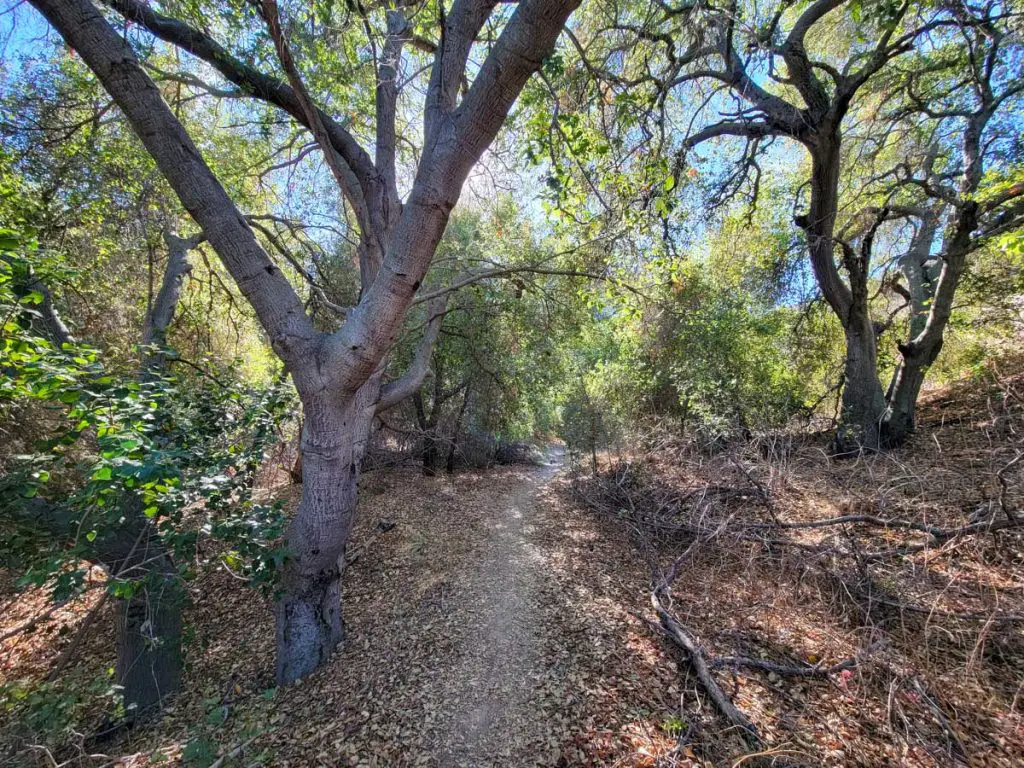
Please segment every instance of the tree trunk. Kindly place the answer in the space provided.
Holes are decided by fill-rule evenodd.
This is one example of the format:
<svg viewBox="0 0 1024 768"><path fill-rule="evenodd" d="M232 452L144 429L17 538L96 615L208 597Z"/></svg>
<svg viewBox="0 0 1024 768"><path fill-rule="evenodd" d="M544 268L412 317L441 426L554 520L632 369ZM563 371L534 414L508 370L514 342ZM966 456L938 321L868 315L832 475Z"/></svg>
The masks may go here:
<svg viewBox="0 0 1024 768"><path fill-rule="evenodd" d="M283 594L276 607L277 677L278 684L289 684L307 676L326 661L344 639L341 605L341 559L355 516L359 469L368 437L380 386L380 375L378 371L353 395L345 399L325 393L315 395L303 401L304 425L302 437L303 481L301 502L287 534L289 554L283 573Z"/></svg>
<svg viewBox="0 0 1024 768"><path fill-rule="evenodd" d="M188 260L188 252L199 244L202 237L198 236L188 239L182 239L168 231L164 231L164 238L168 248L167 263L160 288L153 304L149 307L143 326L141 348L141 380L149 380L164 373L167 366L168 347L167 342L168 332L179 302L184 278L191 270L191 265Z"/></svg>
<svg viewBox="0 0 1024 768"><path fill-rule="evenodd" d="M837 211L839 174L841 166L841 136L838 115L829 126L823 126L810 147L812 166L810 206L807 218L797 217L797 223L805 229L812 268L823 295L844 328L846 351L842 408L839 425L834 440L834 450L841 455L850 455L865 450L877 450L880 446L880 424L885 412L885 398L878 378L876 336L870 314L868 287L872 243L877 227L862 237L858 254L851 246L843 245L844 263L848 273L849 285L844 284L835 260L836 239L834 234Z"/></svg>
<svg viewBox="0 0 1024 768"><path fill-rule="evenodd" d="M291 483L297 485L302 483L303 471L302 437L303 427L301 419L298 428L298 435L295 441L295 448L296 452L295 459L289 471Z"/></svg>
<svg viewBox="0 0 1024 768"><path fill-rule="evenodd" d="M453 426L450 446L448 449L446 463L446 474L450 475L454 474L455 460L457 449L460 430L470 396L470 385L467 383L462 401Z"/></svg>
<svg viewBox="0 0 1024 768"><path fill-rule="evenodd" d="M865 450L878 450L881 446L880 425L887 407L877 372L877 352L874 328L867 312L855 312L845 329L846 347L842 409L834 447L838 454L848 455Z"/></svg>
<svg viewBox="0 0 1024 768"><path fill-rule="evenodd" d="M186 596L181 588L176 567L153 523L142 514L142 503L137 495L129 493L120 502L125 522L119 526L107 526L89 547L88 559L104 566L114 578L134 579L140 590L136 595L118 600L116 680L123 688L123 695L129 718L134 719L153 714L179 686L183 668L182 639L182 610ZM77 523L78 515L72 508L35 498L25 505L23 520L58 536L65 536Z"/></svg>
<svg viewBox="0 0 1024 768"><path fill-rule="evenodd" d="M916 427L916 403L923 385L928 368L937 357L941 349L942 343L941 338L929 351L929 355L924 358L905 358L900 364L895 372L887 409L882 426L882 443L887 447L897 447L903 444Z"/></svg>
<svg viewBox="0 0 1024 768"><path fill-rule="evenodd" d="M808 216L796 218L796 223L805 230L811 265L822 294L843 326L846 339L846 353L842 411L833 447L840 455L849 455L865 449L875 450L879 443L879 424L885 405L875 366L877 358L875 334L868 309L867 287L869 250L863 251L860 259L852 250L845 255L845 264L849 273L849 287L844 283L835 260L836 243L834 233L837 212L839 175L841 164L841 137L838 120L830 127L822 127L809 147L812 161L811 188Z"/></svg>
<svg viewBox="0 0 1024 768"><path fill-rule="evenodd" d="M162 708L164 700L178 690L183 670L182 633L182 610L184 598L173 561L158 533L143 513L140 497L131 490L122 495L123 524L97 542L92 556L115 576L133 579L143 587L137 595L119 600L115 670L129 718L133 720L154 714ZM164 373L166 365L166 331L178 303L182 278L189 268L186 247L170 254L156 310L148 314L143 332L144 360L140 380ZM30 275L29 287L44 296L40 314L43 330L58 348L75 341L54 308L49 290L36 276ZM66 535L69 521L58 515L48 525L64 520L63 525L56 525L56 535ZM178 244L188 245L187 241L175 238Z"/></svg>
<svg viewBox="0 0 1024 768"><path fill-rule="evenodd" d="M107 567L113 578L129 579L138 592L118 601L116 680L123 688L124 701L130 721L155 714L169 696L178 690L183 670L182 635L182 611L186 598L176 566L154 523L143 514L141 497L128 490L122 498L123 525L109 528L94 542L92 556Z"/></svg>
<svg viewBox="0 0 1024 768"><path fill-rule="evenodd" d="M437 475L437 469L439 449L437 435L437 423L440 407L438 400L438 395L435 391L434 401L430 415L427 414L422 394L418 392L412 396L416 412L417 423L422 436L421 462L424 476L433 477Z"/></svg>
<svg viewBox="0 0 1024 768"><path fill-rule="evenodd" d="M965 267L967 257L972 248L972 236L978 224L978 202L970 201L955 207L948 226L939 277L931 296L927 317L923 325L918 324L919 331L899 347L903 358L890 388L888 408L883 429L883 439L887 445L895 446L904 442L915 427L915 407L927 370L937 358L943 345L944 332L952 314L954 296Z"/></svg>
<svg viewBox="0 0 1024 768"><path fill-rule="evenodd" d="M435 428L430 428L429 431L425 432L423 438L422 464L424 476L433 477L437 475L439 453L438 440L434 431Z"/></svg>
<svg viewBox="0 0 1024 768"><path fill-rule="evenodd" d="M176 570L168 554L160 553L155 563L147 565L149 571L141 594L120 600L117 646L116 679L123 689L125 705L133 721L161 710L164 700L179 689L183 668L182 639L182 606L184 599Z"/></svg>
<svg viewBox="0 0 1024 768"><path fill-rule="evenodd" d="M915 415L916 403L928 369L937 357L942 345L941 335L926 349L914 350L906 345L899 345L902 357L895 370L886 393L887 408L882 425L881 441L884 447L899 447L915 429ZM922 337L926 329L935 297L934 284L928 278L926 265L931 257L931 251L938 229L940 215L945 205L935 205L927 210L906 254L900 259L900 268L907 280L910 310L909 337L911 341ZM928 162L929 173L934 160L934 155L930 155Z"/></svg>

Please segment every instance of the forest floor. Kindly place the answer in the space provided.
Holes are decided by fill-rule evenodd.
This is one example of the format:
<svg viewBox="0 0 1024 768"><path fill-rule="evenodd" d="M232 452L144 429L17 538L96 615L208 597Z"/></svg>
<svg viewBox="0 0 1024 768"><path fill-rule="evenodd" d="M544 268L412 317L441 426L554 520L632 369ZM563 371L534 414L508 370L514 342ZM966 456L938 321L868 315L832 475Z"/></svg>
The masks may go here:
<svg viewBox="0 0 1024 768"><path fill-rule="evenodd" d="M428 479L411 467L365 474L345 585L346 643L328 665L294 687L273 688L273 621L269 603L222 567L212 568L191 585L189 661L183 690L159 724L138 727L104 744L85 743L73 765L92 766L518 766L1019 766L1024 761L1024 541L1019 530L981 531L933 543L921 530L821 522L852 514L950 529L979 520L1002 520L1002 508L1021 510L1020 464L1007 467L1023 449L1024 374L951 388L930 396L919 433L901 452L841 462L828 458L824 440L806 436L757 440L711 451L670 438L603 455L598 477L562 471L558 452L543 466L516 466ZM694 675L691 660L652 624L651 585L681 556L668 608L694 639L722 689L760 731L759 745L743 741ZM43 678L87 611L81 604L0 645L0 681ZM72 682L101 678L112 663L113 619L107 606L73 666L47 695L57 696ZM22 593L11 602L11 585L0 578L0 635L45 608L41 592ZM54 765L74 755L55 751L52 762L38 740L12 757L10 765ZM727 656L817 672L793 676L724 661ZM296 487L277 490L289 504L298 500ZM821 667L846 662L844 669L820 675Z"/></svg>
<svg viewBox="0 0 1024 768"><path fill-rule="evenodd" d="M325 669L289 689L273 688L273 620L268 603L221 567L194 582L188 618L193 630L183 691L158 725L135 728L108 745L85 744L82 752L94 754L70 765L118 765L130 768L168 763L204 766L244 745L220 765L507 766L604 765L657 741L672 745L658 713L671 711L681 683L658 640L628 610L643 602L648 579L622 528L573 507L557 448L544 466L515 466L430 479L411 468L382 470L364 476L359 524L350 550L361 553L348 569L344 597L347 636L345 646ZM44 676L88 606L79 606L0 647L0 673L4 678ZM69 676L99 675L112 661L113 621L99 619ZM0 620L0 633L41 611L44 596L26 596ZM282 492L294 503L298 489L286 488ZM37 762L13 764L50 764L40 748ZM379 533L380 522L395 523L393 530Z"/></svg>

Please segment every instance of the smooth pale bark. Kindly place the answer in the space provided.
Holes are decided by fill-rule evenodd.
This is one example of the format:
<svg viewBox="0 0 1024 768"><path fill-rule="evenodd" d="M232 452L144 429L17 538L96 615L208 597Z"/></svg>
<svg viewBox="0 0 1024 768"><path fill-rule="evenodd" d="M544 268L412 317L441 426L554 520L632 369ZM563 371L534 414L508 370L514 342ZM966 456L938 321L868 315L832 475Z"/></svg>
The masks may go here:
<svg viewBox="0 0 1024 768"><path fill-rule="evenodd" d="M161 709L165 699L179 688L183 671L182 618L185 596L171 553L142 511L142 504L135 494L128 492L123 501L128 530L140 530L138 542L116 567L141 581L142 591L119 601L116 675L131 717L145 716ZM142 332L142 355L140 380L152 380L166 373L168 357L167 336L179 303L184 278L191 269L187 253L205 239L200 234L184 240L168 231L163 234L168 254L161 286L145 319Z"/></svg>
<svg viewBox="0 0 1024 768"><path fill-rule="evenodd" d="M977 73L976 93L980 103L977 110L967 114L961 145L962 165L956 190L945 188L931 173L932 159L928 165L928 180L934 201L921 227L926 237L935 236L929 229L947 204L950 210L938 259L942 267L932 292L926 317L920 311L912 318L910 339L899 347L902 359L892 383L883 431L883 440L890 445L900 445L915 428L915 406L928 369L937 358L943 345L944 334L952 314L955 294L966 268L969 255L992 235L1020 225L1024 220L1024 208L1019 204L1024 192L1024 185L1016 185L983 204L976 199L985 171L985 138L986 128L1009 92L998 93L994 87L993 68ZM985 36L989 49L988 58L992 60L1005 36L1003 32L989 28ZM1009 89L1021 88L1020 84L1012 84ZM930 248L930 240L920 248Z"/></svg>
<svg viewBox="0 0 1024 768"><path fill-rule="evenodd" d="M52 294L47 285L34 274L30 274L27 286L30 291L35 291L41 294L44 299L35 308L38 313L38 319L43 333L49 337L60 350L66 344L75 344L75 339L61 317L54 304Z"/></svg>
<svg viewBox="0 0 1024 768"><path fill-rule="evenodd" d="M8 257L0 255L0 258L14 266L15 278L14 288L19 297L25 296L32 292L38 293L42 300L37 304L30 305L31 321L40 333L48 338L59 348L66 344L76 343L74 337L57 310L49 286L29 267L23 276L18 274L22 269Z"/></svg>
<svg viewBox="0 0 1024 768"><path fill-rule="evenodd" d="M168 249L167 263L160 288L144 321L142 336L142 351L141 374L143 379L165 372L167 361L167 335L178 305L185 276L192 270L188 258L188 252L202 241L201 236L184 239L165 231L164 239Z"/></svg>
<svg viewBox="0 0 1024 768"><path fill-rule="evenodd" d="M943 345L945 330L952 314L954 296L967 263L967 258L976 245L973 234L978 224L978 205L973 200L958 205L946 234L946 244L941 254L942 266L924 323L918 322L919 332L898 347L902 357L893 382L884 424L884 440L890 446L900 445L915 429L915 406L929 367L935 362Z"/></svg>
<svg viewBox="0 0 1024 768"><path fill-rule="evenodd" d="M315 333L298 297L285 277L259 244L252 231L206 163L194 143L164 101L158 88L145 73L125 39L112 28L88 0L34 0L33 4L59 32L95 74L123 113L190 215L202 229L270 336L271 344L286 363L296 360L315 344Z"/></svg>
<svg viewBox="0 0 1024 768"><path fill-rule="evenodd" d="M895 447L902 444L916 428L916 404L929 367L937 358L942 346L940 339L921 354L912 355L901 352L901 359L892 375L886 395L886 408L882 422L880 439L885 447ZM942 206L933 206L922 211L923 216L909 248L900 259L900 270L906 278L909 309L909 339L918 338L926 328L935 291L928 275L927 262L932 258L931 251L939 226L939 217Z"/></svg>

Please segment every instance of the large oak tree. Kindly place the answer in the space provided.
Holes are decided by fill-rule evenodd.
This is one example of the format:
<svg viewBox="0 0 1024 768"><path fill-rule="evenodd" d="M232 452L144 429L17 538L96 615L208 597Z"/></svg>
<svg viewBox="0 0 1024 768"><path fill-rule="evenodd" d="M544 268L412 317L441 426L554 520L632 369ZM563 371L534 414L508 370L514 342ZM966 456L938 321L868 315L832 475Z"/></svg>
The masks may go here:
<svg viewBox="0 0 1024 768"><path fill-rule="evenodd" d="M440 307L432 301L432 317L412 369L395 380L384 382L388 355L426 273L466 177L496 136L523 87L553 50L560 32L580 0L522 0L511 13L496 0L456 0L452 5L397 2L367 11L359 3L349 4L362 23L334 28L333 48L341 52L364 46L373 50L374 133L371 153L342 122L320 107L289 41L290 25L272 0L265 0L251 11L261 19L259 34L274 45L277 72L259 71L205 31L134 0L109 0L110 9L159 38L204 61L243 94L279 108L312 134L353 215L359 237L361 298L333 331L317 330L292 285L266 252L185 129L168 107L133 47L90 0L31 0L91 69L128 120L180 199L253 308L272 345L292 377L304 409L302 499L286 536L291 553L283 574L283 591L276 609L279 683L302 679L325 661L343 638L339 561L353 522L360 462L373 417L419 389L439 323ZM397 171L399 94L407 75L403 53L410 44L429 54L429 75L421 105L422 125L412 184L405 196L400 191ZM436 14L429 27L436 40L416 34L408 16L426 10ZM374 13L384 18L379 31L373 31Z"/></svg>
<svg viewBox="0 0 1024 768"><path fill-rule="evenodd" d="M718 2L634 3L614 1L599 5L574 41L584 72L608 91L629 94L637 103L644 141L665 158L674 157L674 174L666 188L678 187L694 153L720 141L741 142L744 150L714 195L719 202L744 191L757 200L767 151L781 139L802 149L810 168L793 206L818 288L843 329L846 344L841 417L835 445L842 454L901 443L914 427L914 408L927 368L936 359L969 253L1022 222L1019 200L1024 186L1008 184L986 193L985 174L1004 176L1013 161L1005 150L1014 137L1006 117L1020 108L1018 24L1022 15L1016 3L870 3L859 0L818 0L761 5L734 0ZM879 274L871 252L894 220L917 223L916 258L941 265L932 294L926 296L918 274L908 275L915 318L899 351L902 362L886 391L880 381L877 320L871 313L872 282ZM911 122L918 133L941 135L940 168L930 174L920 152L910 153L870 176L861 172L865 143L899 153L892 140L906 133ZM730 165L717 156L709 165Z"/></svg>

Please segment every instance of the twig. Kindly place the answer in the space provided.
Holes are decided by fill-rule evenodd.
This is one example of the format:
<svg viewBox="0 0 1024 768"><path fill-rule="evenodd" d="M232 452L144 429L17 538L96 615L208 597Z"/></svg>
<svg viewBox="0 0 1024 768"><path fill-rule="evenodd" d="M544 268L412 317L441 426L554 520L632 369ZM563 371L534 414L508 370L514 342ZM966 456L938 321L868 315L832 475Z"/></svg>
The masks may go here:
<svg viewBox="0 0 1024 768"><path fill-rule="evenodd" d="M812 529L852 523L860 523L879 527L912 530L928 534L936 542L943 542L963 535L1018 527L1022 524L1013 518L1003 521L981 521L963 526L947 529L902 519L885 519L868 515L846 515L839 517L807 522L788 522L753 524L744 527L751 529Z"/></svg>
<svg viewBox="0 0 1024 768"><path fill-rule="evenodd" d="M353 554L342 558L341 566L347 567L356 562L374 541L382 534L390 531L397 525L395 522L380 520L374 530L371 536L365 541L361 545Z"/></svg>
<svg viewBox="0 0 1024 768"><path fill-rule="evenodd" d="M736 759L732 764L731 768L738 768L750 760L757 760L763 758L773 758L781 756L788 756L807 755L807 753L802 751L790 749L783 747L776 747L756 752L743 755Z"/></svg>
<svg viewBox="0 0 1024 768"><path fill-rule="evenodd" d="M956 748L959 753L960 762L969 763L966 749L959 735L953 727L948 718L935 700L931 697L917 678L912 678L912 684L925 703L939 722L950 741Z"/></svg>
<svg viewBox="0 0 1024 768"><path fill-rule="evenodd" d="M864 661L874 652L887 645L887 641L878 641L854 656L844 661L828 667L823 667L820 663L812 666L800 667L777 664L772 662L744 657L722 657L711 660L710 664L711 668L728 667L744 667L762 670L782 676L809 677L825 677L838 672L854 668Z"/></svg>
<svg viewBox="0 0 1024 768"><path fill-rule="evenodd" d="M690 661L699 680L717 708L724 714L731 723L739 728L748 742L753 746L758 747L762 745L761 738L756 728L743 712L737 708L721 688L714 678L701 649L679 622L669 613L660 598L662 586L652 591L651 604L659 618L664 632L681 648L688 654Z"/></svg>
<svg viewBox="0 0 1024 768"><path fill-rule="evenodd" d="M1015 512L1011 510L1007 504L1007 496L1009 489L1009 485L1005 477L1005 473L1019 463L1022 458L1024 458L1024 453L1017 453L1017 455L1001 469L998 471L996 476L1000 485L1000 495L999 500L1001 509L1008 520L1014 524L1018 524L1019 520Z"/></svg>
<svg viewBox="0 0 1024 768"><path fill-rule="evenodd" d="M87 587L82 591L67 601L53 604L46 610L0 636L0 643L26 631L32 629L37 625L45 621L54 613L62 608L67 607L71 601L79 598L83 596L88 592L100 586L105 586L105 584L98 584Z"/></svg>
<svg viewBox="0 0 1024 768"><path fill-rule="evenodd" d="M85 617L68 646L61 653L47 677L48 682L55 680L62 670L70 663L94 622L104 606L109 595L109 591L104 591L95 605Z"/></svg>
<svg viewBox="0 0 1024 768"><path fill-rule="evenodd" d="M210 764L209 768L221 768L227 760L233 759L239 755L250 745L257 739L272 732L276 729L272 729L258 733L246 741L242 743L229 752Z"/></svg>
<svg viewBox="0 0 1024 768"><path fill-rule="evenodd" d="M1015 623L1024 622L1024 614L1005 614L1001 615L982 611L972 612L957 612L902 603L871 595L868 601L895 608L901 611L920 614L967 620L978 620L996 623Z"/></svg>

